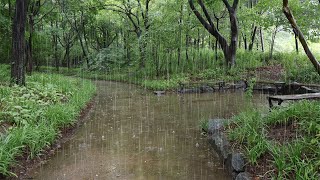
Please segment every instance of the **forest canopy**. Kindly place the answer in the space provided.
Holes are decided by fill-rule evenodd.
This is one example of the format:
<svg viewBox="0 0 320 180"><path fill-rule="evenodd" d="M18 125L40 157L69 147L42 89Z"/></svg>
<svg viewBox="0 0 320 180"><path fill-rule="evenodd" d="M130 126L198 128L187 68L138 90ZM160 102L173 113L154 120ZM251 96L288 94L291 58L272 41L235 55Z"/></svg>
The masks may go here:
<svg viewBox="0 0 320 180"><path fill-rule="evenodd" d="M319 55L319 22L320 8L319 1L313 0L308 1L294 0L287 1L277 0L248 0L244 1L234 0L165 0L161 1L147 0L88 0L84 1L68 0L32 0L24 1L6 0L0 2L0 63L15 63L17 67L12 67L12 73L23 79L24 71L31 74L34 69L39 70L41 66L47 65L52 66L59 70L59 67L75 68L79 67L92 71L100 71L109 72L121 69L121 71L136 70L149 77L160 77L178 73L191 73L219 67L236 67L247 68L242 66L245 61L253 67L260 63L248 63L248 58L265 64L277 59L273 53L281 54L304 53L305 47L310 46L307 54L319 73L319 63L316 59ZM290 12L299 28L299 32L285 14L284 7L285 2L289 3ZM292 59L281 59L281 61L292 61ZM300 44L302 36L305 42ZM23 67L18 65L20 61Z"/></svg>

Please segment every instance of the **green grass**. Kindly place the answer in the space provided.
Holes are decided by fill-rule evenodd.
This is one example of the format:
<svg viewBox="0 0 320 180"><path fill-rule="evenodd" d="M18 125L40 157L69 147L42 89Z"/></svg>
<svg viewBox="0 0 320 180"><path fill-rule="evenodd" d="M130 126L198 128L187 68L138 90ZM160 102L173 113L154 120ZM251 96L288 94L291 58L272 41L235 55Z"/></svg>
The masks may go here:
<svg viewBox="0 0 320 180"><path fill-rule="evenodd" d="M320 78L308 59L303 53L298 54L294 53L274 53L273 59L269 59L269 52L264 53L256 51L251 52L240 49L237 53L237 59L236 66L231 69L226 69L223 64L224 60L221 52L218 53L219 60L216 62L214 51L205 48L198 51L194 49L190 50L190 58L192 61L185 62L184 56L180 65L178 65L176 54L170 55L171 61L168 60L167 54L164 54L157 67L152 63L147 65L144 70L139 69L138 71L136 66L128 67L115 67L105 71L91 71L84 68L74 68L70 69L64 68L59 68L59 71L52 67L41 67L40 72L58 73L70 76L75 76L89 79L106 80L125 82L136 84L148 89L157 90L173 90L179 88L179 83L188 83L194 81L224 81L231 82L246 79L257 78L254 73L255 68L272 65L280 65L284 68L284 72L279 80L288 82L295 81L302 83L320 83Z"/></svg>
<svg viewBox="0 0 320 180"><path fill-rule="evenodd" d="M51 145L56 139L60 129L74 124L79 116L81 110L92 97L95 92L95 87L90 81L74 78L70 78L54 74L45 74L37 73L27 78L27 87L21 87L15 86L11 87L5 86L0 86L0 123L8 123L13 126L0 136L0 174L7 176L15 176L10 172L10 168L18 163L15 159L23 153L27 151L32 159L44 150L43 149ZM8 78L4 75L6 77L0 80L8 81Z"/></svg>
<svg viewBox="0 0 320 180"><path fill-rule="evenodd" d="M261 157L269 153L272 157L272 162L273 170L270 172L275 179L318 179L320 174L320 103L318 102L301 101L282 108L273 110L266 115L262 115L260 111L251 109L241 113L233 118L233 124L235 127L228 130L229 137L233 142L237 142L246 154L249 163L256 165ZM292 123L296 124L296 138L283 142L279 142L276 140L268 137L268 132L272 131L275 126L289 127Z"/></svg>

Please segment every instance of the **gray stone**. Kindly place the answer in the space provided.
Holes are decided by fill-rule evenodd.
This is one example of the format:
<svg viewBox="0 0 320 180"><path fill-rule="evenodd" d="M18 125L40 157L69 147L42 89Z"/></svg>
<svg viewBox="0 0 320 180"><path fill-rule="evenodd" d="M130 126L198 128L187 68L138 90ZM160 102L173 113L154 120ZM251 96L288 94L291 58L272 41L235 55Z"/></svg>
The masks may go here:
<svg viewBox="0 0 320 180"><path fill-rule="evenodd" d="M209 86L205 85L200 87L200 91L203 93L210 93L214 92L214 88L213 88Z"/></svg>
<svg viewBox="0 0 320 180"><path fill-rule="evenodd" d="M243 172L241 173L239 173L236 178L236 180L251 180L252 179L249 173Z"/></svg>
<svg viewBox="0 0 320 180"><path fill-rule="evenodd" d="M232 89L237 89L237 85L233 83L228 85L230 86L227 88Z"/></svg>
<svg viewBox="0 0 320 180"><path fill-rule="evenodd" d="M165 94L167 92L163 91L154 91L154 94L158 96L161 96Z"/></svg>
<svg viewBox="0 0 320 180"><path fill-rule="evenodd" d="M220 132L220 130L224 125L225 120L223 119L210 119L208 123L208 133L210 134L214 134Z"/></svg>
<svg viewBox="0 0 320 180"><path fill-rule="evenodd" d="M232 154L231 164L232 168L233 171L240 172L244 172L245 168L244 170L245 166L245 163L243 155L240 153L234 153L236 154Z"/></svg>
<svg viewBox="0 0 320 180"><path fill-rule="evenodd" d="M201 93L201 92L200 88L191 88L189 89L182 89L178 90L178 92L183 94L192 93Z"/></svg>
<svg viewBox="0 0 320 180"><path fill-rule="evenodd" d="M224 133L220 132L221 133L216 133L212 135L209 139L209 142L213 147L220 157L223 162L225 162L230 154L231 154L230 147L230 145Z"/></svg>

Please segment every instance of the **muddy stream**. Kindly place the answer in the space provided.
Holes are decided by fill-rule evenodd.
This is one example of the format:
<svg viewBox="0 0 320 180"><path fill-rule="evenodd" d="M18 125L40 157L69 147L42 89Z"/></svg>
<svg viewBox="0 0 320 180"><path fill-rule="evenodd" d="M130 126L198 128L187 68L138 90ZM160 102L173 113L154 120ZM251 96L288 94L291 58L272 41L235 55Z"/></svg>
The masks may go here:
<svg viewBox="0 0 320 180"><path fill-rule="evenodd" d="M202 135L199 126L201 119L218 118L227 118L246 108L245 94L241 92L220 92L204 94L172 94L156 97L152 92L144 90L136 86L121 83L97 81L98 94L95 100L95 105L86 118L85 124L79 128L71 140L62 145L61 149L46 163L42 165L31 173L31 178L44 180L57 179L61 180L100 179L121 179L136 180L170 179L174 180L181 179L215 179L219 180L230 179L230 177L219 162L217 154L209 147L206 137ZM258 106L267 106L265 95L254 95L253 102Z"/></svg>

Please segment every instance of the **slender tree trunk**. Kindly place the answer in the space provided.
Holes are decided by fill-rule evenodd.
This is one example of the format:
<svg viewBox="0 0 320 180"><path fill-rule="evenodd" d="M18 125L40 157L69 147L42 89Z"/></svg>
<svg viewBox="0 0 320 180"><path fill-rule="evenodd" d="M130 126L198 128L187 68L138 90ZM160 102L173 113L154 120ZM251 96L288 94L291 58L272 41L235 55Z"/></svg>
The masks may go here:
<svg viewBox="0 0 320 180"><path fill-rule="evenodd" d="M85 43L86 50L88 53L89 54L90 54L89 47L88 43L87 34L86 28L84 20L82 20L81 23L83 33L82 33ZM81 11L81 17L83 18L84 17L84 13L82 9Z"/></svg>
<svg viewBox="0 0 320 180"><path fill-rule="evenodd" d="M252 33L250 45L249 43L249 51L252 51L254 43L255 38L256 36L257 26L254 26Z"/></svg>
<svg viewBox="0 0 320 180"><path fill-rule="evenodd" d="M296 52L298 55L299 52L299 48L298 37L295 32L295 44Z"/></svg>
<svg viewBox="0 0 320 180"><path fill-rule="evenodd" d="M28 8L29 0L16 0L15 13L13 21L12 32L12 49L11 70L11 83L17 84L20 85L25 85L25 62L26 58L25 49L25 30L26 20Z"/></svg>
<svg viewBox="0 0 320 180"><path fill-rule="evenodd" d="M246 51L248 48L247 40L247 36L243 34L242 33L244 43L244 47Z"/></svg>
<svg viewBox="0 0 320 180"><path fill-rule="evenodd" d="M205 46L205 37L203 33L202 32L201 37L202 41L201 46L203 49Z"/></svg>
<svg viewBox="0 0 320 180"><path fill-rule="evenodd" d="M54 63L57 71L59 71L59 66L60 66L59 62L58 53L58 38L56 33L54 32L52 35L53 41L54 57ZM58 24L59 23L55 22L55 28L58 29ZM54 27L54 23L52 22L51 21L51 26Z"/></svg>
<svg viewBox="0 0 320 180"><path fill-rule="evenodd" d="M262 52L264 52L264 38L262 29L260 26L260 34L261 48Z"/></svg>
<svg viewBox="0 0 320 180"><path fill-rule="evenodd" d="M70 69L71 67L70 52L70 46L69 41L66 45L65 52L65 59L67 63L67 68Z"/></svg>
<svg viewBox="0 0 320 180"><path fill-rule="evenodd" d="M274 46L276 37L278 30L278 26L276 26L274 31L272 35L271 43L270 48L270 52L269 59L272 59L273 57Z"/></svg>
<svg viewBox="0 0 320 180"><path fill-rule="evenodd" d="M183 4L181 4L180 9L179 25L179 34L178 39L179 37L178 43L179 41L178 52L178 65L180 65L181 61L181 54L182 40L181 41L182 37L182 28L183 12Z"/></svg>
<svg viewBox="0 0 320 180"><path fill-rule="evenodd" d="M31 74L33 70L33 45L32 40L33 42L34 25L33 15L29 15L29 38L27 42L26 49L26 59L27 65L26 70L29 75L31 75Z"/></svg>
<svg viewBox="0 0 320 180"><path fill-rule="evenodd" d="M240 48L241 50L242 38L239 38L238 46L239 50Z"/></svg>
<svg viewBox="0 0 320 180"><path fill-rule="evenodd" d="M197 37L198 35L196 42L196 46L199 53L200 47L200 30L198 27L197 32Z"/></svg>
<svg viewBox="0 0 320 180"><path fill-rule="evenodd" d="M288 6L288 0L283 0L283 12L287 18L289 22L294 30L295 34L297 34L298 37L301 44L304 49L306 54L313 65L320 76L320 64L318 60L315 57L311 51L303 34L296 22L296 21L289 7Z"/></svg>
<svg viewBox="0 0 320 180"><path fill-rule="evenodd" d="M215 45L215 60L218 61L218 38L216 38ZM218 32L220 30L219 27L219 20L221 19L217 18L216 21L216 25Z"/></svg>
<svg viewBox="0 0 320 180"><path fill-rule="evenodd" d="M186 43L185 41L186 45L186 60L188 63L189 59L189 33L187 30L186 37Z"/></svg>

